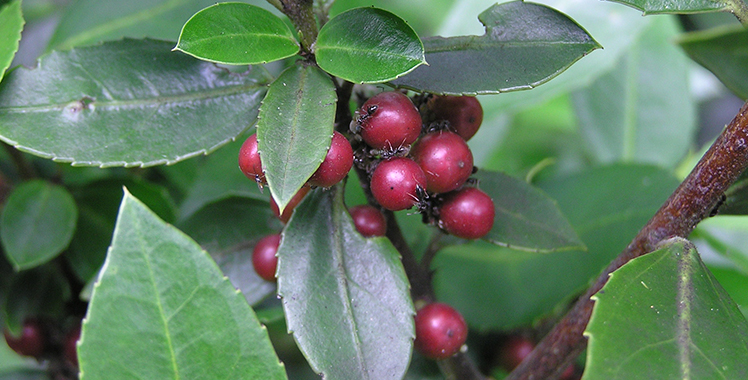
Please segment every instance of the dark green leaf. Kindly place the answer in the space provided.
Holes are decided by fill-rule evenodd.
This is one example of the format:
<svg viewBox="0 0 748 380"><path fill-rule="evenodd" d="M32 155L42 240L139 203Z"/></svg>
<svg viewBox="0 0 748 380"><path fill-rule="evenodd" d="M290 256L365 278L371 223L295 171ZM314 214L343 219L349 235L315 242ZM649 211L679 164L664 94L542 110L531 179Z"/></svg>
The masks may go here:
<svg viewBox="0 0 748 380"><path fill-rule="evenodd" d="M279 251L278 277L279 294L282 298L288 326L312 367L326 379L333 380L366 379L401 379L408 367L414 334L413 319L414 312L408 289L408 283L397 251L386 238L365 239L357 233L342 201L341 189L337 187L330 191L317 190L311 193L296 209L284 232Z"/></svg>
<svg viewBox="0 0 748 380"><path fill-rule="evenodd" d="M286 379L284 367L277 359L264 328L260 325L251 309L210 258L193 240L161 220L127 192L123 199L108 257L93 292L78 349L82 379L162 379L173 378L196 379L220 378L225 379ZM128 368L123 372L112 368Z"/></svg>
<svg viewBox="0 0 748 380"><path fill-rule="evenodd" d="M697 244L702 241L718 254L729 260L733 266L737 268L744 273L748 275L748 219L741 216L718 216L720 217L710 218L701 222L692 235L692 237Z"/></svg>
<svg viewBox="0 0 748 380"><path fill-rule="evenodd" d="M331 78L318 68L301 63L293 66L282 73L269 89L261 107L257 128L258 150L262 158L262 163L272 195L282 212L289 201L316 170L324 159L331 142L337 98Z"/></svg>
<svg viewBox="0 0 748 380"><path fill-rule="evenodd" d="M21 7L21 0L16 0L0 8L0 80L2 80L5 70L9 67L18 48L24 23Z"/></svg>
<svg viewBox="0 0 748 380"><path fill-rule="evenodd" d="M65 306L71 296L71 292L69 284L63 273L54 266L47 265L34 268L18 273L12 277L5 302L2 306L3 324L14 334L20 334L22 323L28 317L48 317L52 319L64 318ZM1 296L5 298L6 294Z"/></svg>
<svg viewBox="0 0 748 380"><path fill-rule="evenodd" d="M719 266L712 266L707 263L708 268L721 285L735 302L737 304L738 308L747 319L748 317L748 276L745 272Z"/></svg>
<svg viewBox="0 0 748 380"><path fill-rule="evenodd" d="M689 60L671 41L680 31L675 19L666 17L656 19L645 31L613 70L600 77L588 87L575 93L573 98L583 137L588 141L586 145L598 162L609 163L618 161L650 163L673 168L680 162L691 147L696 125L695 102L689 90Z"/></svg>
<svg viewBox="0 0 748 380"><path fill-rule="evenodd" d="M198 58L208 61L236 65L265 63L293 56L299 51L299 46L287 25L279 18L270 12L257 6L241 3L218 3L196 13L183 27L175 50L179 50Z"/></svg>
<svg viewBox="0 0 748 380"><path fill-rule="evenodd" d="M233 74L212 64L170 51L170 42L125 40L64 52L55 52L40 61L39 68L31 70L23 68L12 71L0 85L0 139L25 151L57 161L89 166L148 166L175 162L214 150L232 139L252 124L269 78L263 68L253 68L247 75Z"/></svg>
<svg viewBox="0 0 748 380"><path fill-rule="evenodd" d="M357 83L377 83L394 79L412 70L425 62L423 45L414 30L402 19L388 11L371 7L353 9L336 16L321 29L314 48L317 62L322 69L335 76Z"/></svg>
<svg viewBox="0 0 748 380"><path fill-rule="evenodd" d="M686 34L679 42L681 46L691 58L715 74L730 90L743 99L748 99L748 78L745 74L748 70L748 57L745 53L745 46L748 46L748 30L740 25Z"/></svg>
<svg viewBox="0 0 748 380"><path fill-rule="evenodd" d="M724 11L730 8L730 0L608 0L621 3L642 11L645 15L650 14L670 14L668 13L680 14L699 13L713 11Z"/></svg>
<svg viewBox="0 0 748 380"><path fill-rule="evenodd" d="M34 180L23 184L14 189L3 209L0 218L0 236L5 254L16 270L28 269L47 262L62 252L69 244L75 230L78 211L74 200L64 187L51 184L41 180Z"/></svg>
<svg viewBox="0 0 748 380"><path fill-rule="evenodd" d="M49 376L45 370L39 369L36 370L30 369L26 370L23 370L1 374L0 375L0 380L48 380Z"/></svg>
<svg viewBox="0 0 748 380"><path fill-rule="evenodd" d="M695 247L685 239L675 238L666 242L661 249L631 261L612 274L603 289L594 296L595 306L585 333L589 340L584 379L718 379L748 379L748 323L734 303L701 261Z"/></svg>
<svg viewBox="0 0 748 380"><path fill-rule="evenodd" d="M587 32L567 16L547 6L519 1L514 1L493 6L479 15L479 19L487 29L483 36L466 36L447 38L438 37L424 40L428 66L419 67L411 73L392 82L398 86L421 91L454 94L486 94L533 88L553 78L582 57L600 46Z"/></svg>
<svg viewBox="0 0 748 380"><path fill-rule="evenodd" d="M547 252L563 250L584 249L584 244L568 221L563 215L555 202L542 191L521 180L516 179L502 173L481 170L475 176L479 181L479 188L487 193L493 200L496 211L493 229L483 238L495 244L521 250L540 252Z"/></svg>

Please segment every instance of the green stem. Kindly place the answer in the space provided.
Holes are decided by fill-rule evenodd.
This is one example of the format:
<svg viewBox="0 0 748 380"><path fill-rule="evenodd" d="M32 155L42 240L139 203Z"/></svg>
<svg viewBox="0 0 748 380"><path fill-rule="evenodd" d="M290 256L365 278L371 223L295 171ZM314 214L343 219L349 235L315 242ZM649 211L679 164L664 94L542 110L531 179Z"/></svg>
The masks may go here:
<svg viewBox="0 0 748 380"><path fill-rule="evenodd" d="M312 46L316 40L318 31L317 24L314 14L313 0L276 0L280 2L282 12L287 15L296 28L300 39L302 51L301 56L307 56L311 55L311 50Z"/></svg>
<svg viewBox="0 0 748 380"><path fill-rule="evenodd" d="M743 0L729 0L730 10L735 16L744 26L748 27L748 7Z"/></svg>

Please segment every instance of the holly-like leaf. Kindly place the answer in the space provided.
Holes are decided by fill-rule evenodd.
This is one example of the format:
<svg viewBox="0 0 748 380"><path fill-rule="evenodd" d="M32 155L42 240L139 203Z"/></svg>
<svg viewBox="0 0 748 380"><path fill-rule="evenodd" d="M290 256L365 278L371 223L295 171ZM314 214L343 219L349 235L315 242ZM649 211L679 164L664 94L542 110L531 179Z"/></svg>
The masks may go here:
<svg viewBox="0 0 748 380"><path fill-rule="evenodd" d="M748 57L745 53L745 46L748 46L748 30L740 25L730 27L720 28L686 34L680 39L679 44L691 58L715 74L730 90L743 99L748 99L748 78L745 74L748 70Z"/></svg>
<svg viewBox="0 0 748 380"><path fill-rule="evenodd" d="M124 40L96 46L76 49L68 52L55 52L42 59L36 69L19 68L7 74L0 86L0 139L24 151L57 161L89 166L149 166L175 162L197 155L207 153L228 142L250 126L254 121L269 78L264 69L258 67L245 74L233 74L210 63L200 61L182 54L170 52L171 43L151 40Z"/></svg>
<svg viewBox="0 0 748 380"><path fill-rule="evenodd" d="M281 211L316 170L324 159L331 143L337 98L333 82L327 74L315 67L301 63L293 66L284 71L270 87L260 109L259 119L257 125L258 149L271 193Z"/></svg>
<svg viewBox="0 0 748 380"><path fill-rule="evenodd" d="M365 239L356 230L342 200L342 189L336 187L329 191L315 190L296 209L284 232L279 249L278 280L279 294L282 298L288 327L314 370L330 380L367 379L401 379L408 367L414 334L413 317L414 312L408 289L408 283L397 251L386 238Z"/></svg>
<svg viewBox="0 0 748 380"><path fill-rule="evenodd" d="M423 40L428 66L422 66L405 76L393 81L392 84L413 90L456 95L496 93L533 88L553 78L582 57L600 46L587 32L574 21L564 14L544 5L520 1L494 5L479 15L479 19L486 28L484 36L465 36L446 38L437 37Z"/></svg>
<svg viewBox="0 0 748 380"><path fill-rule="evenodd" d="M103 269L95 286L84 324L78 350L82 380L97 379L203 379L212 378L235 379L286 379L285 371L274 352L266 332L242 296L223 275L217 266L200 246L181 232L163 221L127 192L122 201L112 243ZM128 368L121 371L112 368Z"/></svg>
<svg viewBox="0 0 748 380"><path fill-rule="evenodd" d="M493 229L483 238L495 244L521 250L540 252L547 252L563 250L585 249L585 246L569 222L563 215L554 200L549 197L541 190L530 185L523 181L501 173L481 170L475 176L479 181L479 188L488 194L493 200L496 212Z"/></svg>
<svg viewBox="0 0 748 380"><path fill-rule="evenodd" d="M287 25L278 17L263 8L243 3L218 3L196 13L183 27L175 50L181 51L203 60L234 65L255 64L265 63L293 56L298 52L299 46Z"/></svg>
<svg viewBox="0 0 748 380"><path fill-rule="evenodd" d="M35 180L23 184L15 189L7 200L0 217L0 237L5 254L16 270L27 269L45 263L60 254L69 244L75 230L78 212L74 199L65 188L40 180Z"/></svg>
<svg viewBox="0 0 748 380"><path fill-rule="evenodd" d="M725 11L731 9L731 0L607 0L630 6L641 11L646 15L657 14L682 14L697 13L719 11Z"/></svg>
<svg viewBox="0 0 748 380"><path fill-rule="evenodd" d="M674 238L664 243L661 249L633 260L614 272L602 290L592 297L595 303L593 312L585 333L589 340L585 373L583 379L649 379L653 378L712 379L742 379L748 377L748 323L729 296L701 261L695 247L688 240Z"/></svg>
<svg viewBox="0 0 748 380"><path fill-rule="evenodd" d="M2 80L5 70L9 67L18 48L24 23L24 20L21 9L21 0L16 0L0 7L0 80Z"/></svg>
<svg viewBox="0 0 748 380"><path fill-rule="evenodd" d="M338 15L328 22L320 31L314 49L317 62L322 69L335 76L357 83L374 83L383 82L397 78L424 63L424 47L415 31L401 18L385 10L371 7L362 7L353 9Z"/></svg>

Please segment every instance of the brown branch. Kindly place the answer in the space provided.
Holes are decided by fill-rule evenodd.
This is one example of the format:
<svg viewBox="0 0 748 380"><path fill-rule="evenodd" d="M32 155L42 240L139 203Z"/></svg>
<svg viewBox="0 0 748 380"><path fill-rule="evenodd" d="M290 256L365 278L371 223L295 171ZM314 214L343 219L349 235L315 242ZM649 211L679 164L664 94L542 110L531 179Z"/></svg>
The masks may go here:
<svg viewBox="0 0 748 380"><path fill-rule="evenodd" d="M279 0L282 7L282 12L287 15L296 28L301 44L302 51L301 55L306 56L311 55L311 50L312 46L316 40L318 31L317 22L314 15L313 4L313 0Z"/></svg>
<svg viewBox="0 0 748 380"><path fill-rule="evenodd" d="M748 166L748 103L746 103L702 158L686 179L680 185L653 217L641 230L629 245L605 270L565 316L538 345L534 351L517 367L507 380L524 380L557 379L566 368L586 348L587 342L582 334L592 313L593 303L590 297L600 290L607 281L611 273L632 259L655 250L658 242L671 237L687 237L700 221L710 216L725 192Z"/></svg>

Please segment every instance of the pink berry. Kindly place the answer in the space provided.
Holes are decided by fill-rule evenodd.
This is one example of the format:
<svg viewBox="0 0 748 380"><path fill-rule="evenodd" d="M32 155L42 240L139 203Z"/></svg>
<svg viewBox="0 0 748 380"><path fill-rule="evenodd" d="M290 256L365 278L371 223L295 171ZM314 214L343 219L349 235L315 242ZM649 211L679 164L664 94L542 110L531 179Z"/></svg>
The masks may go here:
<svg viewBox="0 0 748 380"><path fill-rule="evenodd" d="M460 313L448 305L443 303L433 303L424 307L417 312L415 319L416 338L414 344L416 349L428 358L435 359L443 359L448 358L458 352L466 340L468 331L466 323Z"/></svg>
<svg viewBox="0 0 748 380"><path fill-rule="evenodd" d="M371 188L372 194L379 204L386 209L394 211L407 209L412 207L419 201L418 192L418 188L425 189L426 181L426 176L416 162L408 158L396 157L379 163L372 175L371 182Z"/></svg>
<svg viewBox="0 0 748 380"><path fill-rule="evenodd" d="M458 134L446 130L425 135L414 145L410 153L412 157L419 165L426 175L427 181L426 189L431 192L438 193L445 193L462 186L472 173L473 167L473 157L469 147Z"/></svg>
<svg viewBox="0 0 748 380"><path fill-rule="evenodd" d="M451 234L466 239L476 239L485 236L493 227L495 212L494 204L491 198L484 192L475 188L467 187L458 191L452 192L445 195L444 200L439 209L440 226L446 231Z"/></svg>
<svg viewBox="0 0 748 380"><path fill-rule="evenodd" d="M266 236L257 242L253 250L252 261L255 271L259 276L267 281L274 282L276 281L275 275L277 267L278 259L276 255L281 238L280 233Z"/></svg>
<svg viewBox="0 0 748 380"><path fill-rule="evenodd" d="M367 100L356 113L358 123L361 128L361 136L365 143L374 148L384 150L395 150L403 146L410 146L420 135L422 122L420 114L408 97L398 91L380 93Z"/></svg>
<svg viewBox="0 0 748 380"><path fill-rule="evenodd" d="M245 140L240 149L239 154L239 159L238 159L240 170L249 178L261 184L266 184L265 176L262 167L258 150L257 135L253 134Z"/></svg>
<svg viewBox="0 0 748 380"><path fill-rule="evenodd" d="M353 163L353 152L350 142L340 133L335 131L332 138L330 147L325 158L316 171L308 181L312 185L322 187L330 187L338 183L347 175L351 168Z"/></svg>
<svg viewBox="0 0 748 380"><path fill-rule="evenodd" d="M380 236L384 236L386 233L386 219L380 210L370 205L360 205L349 208L349 211L352 217L355 226L358 232L365 237Z"/></svg>
<svg viewBox="0 0 748 380"><path fill-rule="evenodd" d="M469 96L435 96L428 101L428 107L432 112L436 118L449 121L450 128L467 141L477 132L481 125L483 120L483 110L481 105L477 98Z"/></svg>

